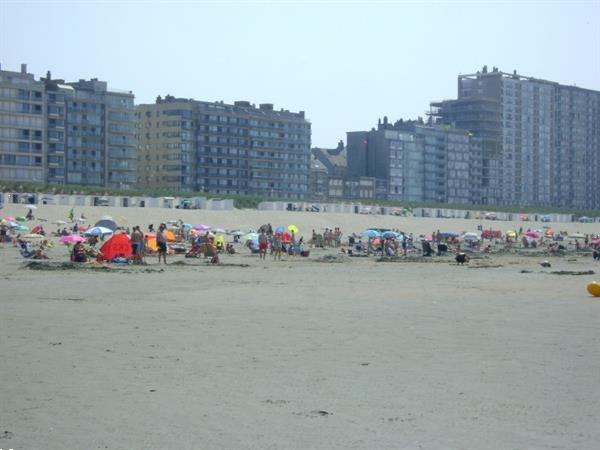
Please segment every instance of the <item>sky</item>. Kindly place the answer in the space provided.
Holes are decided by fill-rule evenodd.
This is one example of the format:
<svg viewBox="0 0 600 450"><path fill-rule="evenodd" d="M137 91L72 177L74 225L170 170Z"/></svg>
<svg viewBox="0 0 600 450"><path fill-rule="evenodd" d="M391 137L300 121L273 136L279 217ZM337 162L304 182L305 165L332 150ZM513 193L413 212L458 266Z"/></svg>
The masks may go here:
<svg viewBox="0 0 600 450"><path fill-rule="evenodd" d="M22 62L38 77L50 70L53 77L73 81L95 77L107 81L110 88L133 90L137 103L153 103L157 95L170 95L207 101L274 103L276 108L305 112L312 125L312 146L335 147L348 131L367 130L376 125L378 119L387 116L392 121L424 116L431 101L456 98L457 76L493 66L505 71L600 90L600 0L575 1L473 1L316 0L242 1L162 1L106 0L102 1L0 0L0 64L4 70L19 70Z"/></svg>

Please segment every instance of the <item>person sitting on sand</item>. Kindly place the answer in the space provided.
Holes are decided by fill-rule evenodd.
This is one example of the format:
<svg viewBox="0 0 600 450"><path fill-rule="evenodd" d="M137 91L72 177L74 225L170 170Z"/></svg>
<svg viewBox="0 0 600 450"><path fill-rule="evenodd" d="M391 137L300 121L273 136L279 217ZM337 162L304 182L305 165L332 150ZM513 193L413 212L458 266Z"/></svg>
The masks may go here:
<svg viewBox="0 0 600 450"><path fill-rule="evenodd" d="M85 249L85 248L81 242L77 242L74 246L72 250L71 259L74 262L78 262L83 263L87 262L87 255Z"/></svg>
<svg viewBox="0 0 600 450"><path fill-rule="evenodd" d="M41 248L36 250L32 258L35 259L49 259L47 255L45 254Z"/></svg>
<svg viewBox="0 0 600 450"><path fill-rule="evenodd" d="M226 246L226 253L229 254L234 254L236 253L235 249L231 243L227 243Z"/></svg>
<svg viewBox="0 0 600 450"><path fill-rule="evenodd" d="M462 265L469 262L469 258L465 253L459 252L461 253L457 253L455 257L455 262L456 260L457 264Z"/></svg>

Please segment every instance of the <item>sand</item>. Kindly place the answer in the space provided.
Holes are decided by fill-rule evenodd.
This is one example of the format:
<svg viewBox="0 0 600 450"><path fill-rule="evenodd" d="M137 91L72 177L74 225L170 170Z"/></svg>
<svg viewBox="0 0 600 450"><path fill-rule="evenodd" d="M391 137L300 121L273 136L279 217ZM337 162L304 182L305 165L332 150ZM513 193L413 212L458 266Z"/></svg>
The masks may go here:
<svg viewBox="0 0 600 450"><path fill-rule="evenodd" d="M207 266L200 260L170 259L181 263L159 266L153 258L147 266L117 267L106 270L28 270L14 248L0 246L0 448L29 449L389 449L596 449L599 441L600 301L585 292L586 282L600 278L600 266L585 255L549 258L552 268L539 267L540 258L512 255L473 260L470 266L455 266L448 257L426 263L378 262L376 258L348 258L330 250L312 249L310 258L286 258L282 262L264 261L246 253L222 258L224 266ZM481 223L505 230L521 226L537 228L540 224L425 219L354 215L251 211L209 212L152 209L84 208L85 215L93 220L105 214L143 226L172 218L229 229L295 223L308 238L311 228L340 225L347 233L378 225L419 233L435 231L473 231ZM42 205L35 215L51 220L65 219L67 208ZM556 224L554 229L599 233L598 224ZM51 251L52 263L66 262L66 251L61 246ZM595 270L595 275L558 275L550 272ZM22 207L9 206L0 215L21 213Z"/></svg>

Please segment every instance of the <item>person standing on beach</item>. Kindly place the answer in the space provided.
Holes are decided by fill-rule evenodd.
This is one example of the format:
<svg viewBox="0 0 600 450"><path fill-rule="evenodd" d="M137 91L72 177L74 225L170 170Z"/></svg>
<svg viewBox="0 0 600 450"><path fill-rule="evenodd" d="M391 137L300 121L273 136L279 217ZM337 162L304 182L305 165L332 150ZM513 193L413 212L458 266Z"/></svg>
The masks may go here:
<svg viewBox="0 0 600 450"><path fill-rule="evenodd" d="M276 259L281 260L282 246L282 238L280 233L278 233L273 236L272 250L273 248L273 257L274 261Z"/></svg>
<svg viewBox="0 0 600 450"><path fill-rule="evenodd" d="M259 258L262 259L266 259L266 255L268 246L268 241L267 236L264 231L265 230L261 230L258 240L259 244Z"/></svg>
<svg viewBox="0 0 600 450"><path fill-rule="evenodd" d="M139 262L142 260L142 248L144 236L141 231L139 226L134 226L133 231L130 237L134 257L134 261Z"/></svg>
<svg viewBox="0 0 600 450"><path fill-rule="evenodd" d="M166 260L167 248L167 240L165 231L166 227L166 224L161 224L156 235L156 239L158 250L158 259L159 265L161 260L161 254L165 265L167 264Z"/></svg>
<svg viewBox="0 0 600 450"><path fill-rule="evenodd" d="M403 256L407 256L407 237L404 232L401 232L401 236L402 242L401 244L402 248Z"/></svg>

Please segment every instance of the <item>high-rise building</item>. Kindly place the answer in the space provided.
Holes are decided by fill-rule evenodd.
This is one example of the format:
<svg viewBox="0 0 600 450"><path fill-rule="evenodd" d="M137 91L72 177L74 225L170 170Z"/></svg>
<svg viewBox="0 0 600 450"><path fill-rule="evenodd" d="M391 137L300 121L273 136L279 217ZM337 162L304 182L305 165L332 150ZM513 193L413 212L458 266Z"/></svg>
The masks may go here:
<svg viewBox="0 0 600 450"><path fill-rule="evenodd" d="M400 121L390 125L385 117L378 125L377 129L347 133L348 176L367 176L376 178L375 195L377 199L399 201L453 203L459 204L472 203L474 196L479 195L479 186L471 179L479 168L481 153L481 140L473 137L466 131L431 125L413 121L406 122Z"/></svg>
<svg viewBox="0 0 600 450"><path fill-rule="evenodd" d="M132 189L136 184L137 144L135 137L135 126L134 95L129 91L108 90L106 82L90 79L66 84L74 89L67 96L67 184L99 185L120 189Z"/></svg>
<svg viewBox="0 0 600 450"><path fill-rule="evenodd" d="M50 73L39 81L22 65L21 72L0 71L0 179L18 181L35 181L53 184L71 184L90 185L124 189L132 188L136 180L137 145L135 139L135 122L132 92L108 89L107 83L96 79L67 83L63 80L52 79Z"/></svg>
<svg viewBox="0 0 600 450"><path fill-rule="evenodd" d="M311 125L306 119L304 112L294 113L287 110L274 110L273 104L262 104L257 107L245 101L238 101L231 105L220 102L206 102L168 96L164 98L158 97L155 104L137 105L139 166L138 183L139 188L162 188L183 191L202 191L219 194L260 196L270 198L293 199L304 199L308 195Z"/></svg>
<svg viewBox="0 0 600 450"><path fill-rule="evenodd" d="M45 160L46 152L45 143L46 123L44 82L36 81L32 74L27 73L26 65L22 64L20 72L0 70L0 180L21 181L34 181L41 182L45 181Z"/></svg>
<svg viewBox="0 0 600 450"><path fill-rule="evenodd" d="M485 66L481 72L458 76L458 99L432 103L431 113L439 122L469 131L482 139L482 204L533 205L586 208L600 208L600 176L597 169L600 164L600 92L519 75L501 72L495 67L489 72Z"/></svg>

